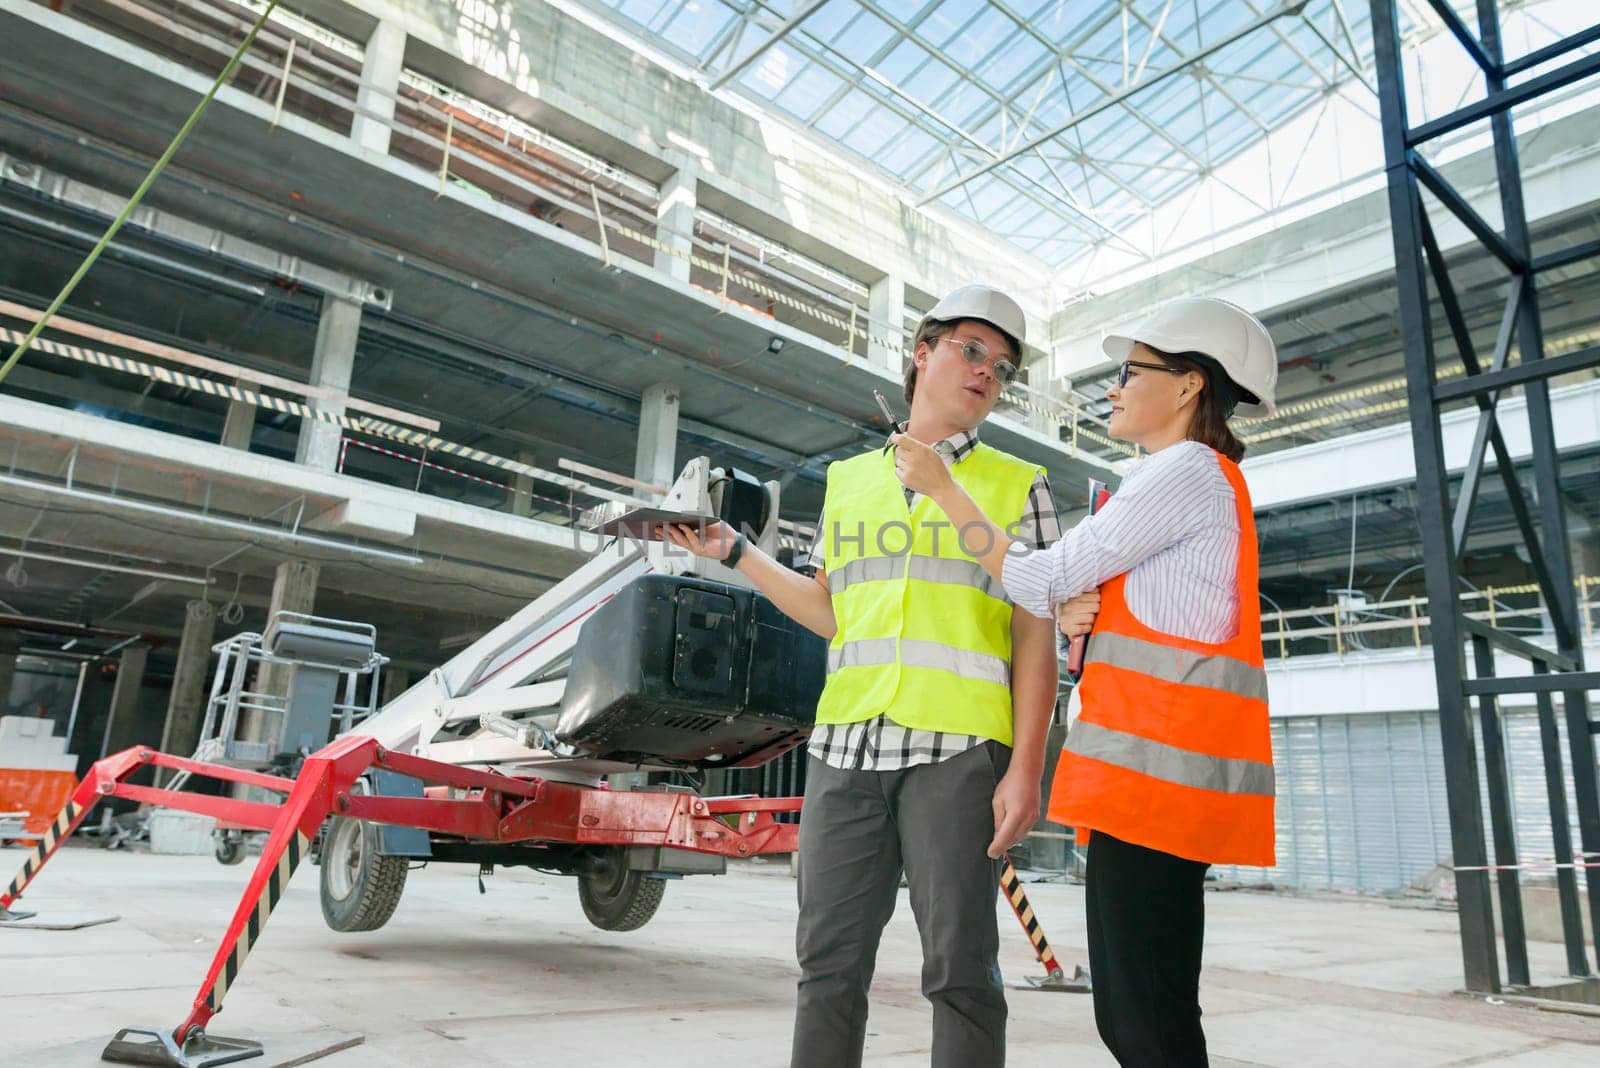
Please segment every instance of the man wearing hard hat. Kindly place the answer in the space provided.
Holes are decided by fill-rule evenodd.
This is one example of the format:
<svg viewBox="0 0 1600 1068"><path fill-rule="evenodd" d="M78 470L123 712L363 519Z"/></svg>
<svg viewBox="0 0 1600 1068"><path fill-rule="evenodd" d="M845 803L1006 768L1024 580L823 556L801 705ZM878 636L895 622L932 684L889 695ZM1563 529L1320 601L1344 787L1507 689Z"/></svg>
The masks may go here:
<svg viewBox="0 0 1600 1068"><path fill-rule="evenodd" d="M1274 779L1260 619L1257 542L1248 488L1238 465L1245 448L1227 424L1231 416L1272 415L1278 367L1275 347L1264 325L1242 308L1216 298L1186 298L1163 305L1128 332L1107 336L1103 349L1121 365L1110 390L1109 436L1139 445L1147 455L1127 471L1115 495L1045 552L1015 553L1012 540L990 525L991 547L976 555L985 570L1019 606L1047 621L1055 607L1087 590L1100 589L1102 599L1072 703L1077 707L1052 783L1048 818L1088 832L1087 935L1097 1029L1124 1068L1202 1066L1208 1063L1199 997L1204 925L1204 878L1209 864L1271 867L1274 863ZM901 441L896 460L899 478L963 527L989 527L982 503L946 471L933 452L914 441Z"/></svg>
<svg viewBox="0 0 1600 1068"><path fill-rule="evenodd" d="M783 610L830 641L827 678L812 737L801 828L797 949L801 970L792 1059L794 1068L848 1068L862 1064L870 985L881 931L893 912L903 873L923 946L923 992L933 1005L932 1064L941 1068L992 1068L1003 1064L1007 1012L999 970L995 899L1002 852L1021 840L1038 817L1045 741L1057 691L1058 669L1052 621L1014 610L1002 589L984 574L964 533L950 526L932 502L901 487L892 450L878 449L831 465L813 554L814 580L780 566L726 527L672 532L673 541L700 554L734 564ZM976 432L1020 367L1026 324L1014 300L992 287L970 284L943 298L919 325L903 385L911 413L903 433L929 447L992 523L1033 548L1046 548L1060 533L1045 470L979 442Z"/></svg>

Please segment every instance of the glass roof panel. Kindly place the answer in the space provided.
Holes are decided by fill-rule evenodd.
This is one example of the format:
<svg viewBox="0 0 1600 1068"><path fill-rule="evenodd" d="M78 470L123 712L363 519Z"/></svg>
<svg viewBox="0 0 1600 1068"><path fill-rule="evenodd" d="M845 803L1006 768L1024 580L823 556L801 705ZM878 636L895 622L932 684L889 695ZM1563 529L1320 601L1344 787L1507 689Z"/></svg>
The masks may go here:
<svg viewBox="0 0 1600 1068"><path fill-rule="evenodd" d="M579 0L636 36L641 47L664 51L699 71L708 85L740 63L724 91L743 93L789 122L842 146L919 199L958 212L1056 266L1200 184L1221 166L1354 79L1353 68L1372 80L1368 5L1348 0L1312 0L1298 11L1291 0L826 0Z"/></svg>
<svg viewBox="0 0 1600 1068"><path fill-rule="evenodd" d="M857 10L853 17L842 21L836 33L823 37L829 49L842 58L856 64L867 64L886 46L898 38L898 34L886 23L869 12ZM838 8L852 6L841 0L835 0L820 11L819 16Z"/></svg>
<svg viewBox="0 0 1600 1068"><path fill-rule="evenodd" d="M654 28L663 38L689 54L701 55L736 18L731 10L714 0L691 0L691 2L664 8L653 16ZM645 6L631 2L627 7Z"/></svg>

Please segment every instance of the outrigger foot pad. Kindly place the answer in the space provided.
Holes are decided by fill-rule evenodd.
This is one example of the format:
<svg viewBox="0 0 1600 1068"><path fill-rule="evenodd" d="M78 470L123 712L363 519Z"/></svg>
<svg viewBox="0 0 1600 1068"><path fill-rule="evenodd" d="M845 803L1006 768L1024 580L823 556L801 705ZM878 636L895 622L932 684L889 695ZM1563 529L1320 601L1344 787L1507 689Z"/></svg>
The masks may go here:
<svg viewBox="0 0 1600 1068"><path fill-rule="evenodd" d="M1069 979L1061 969L1052 970L1046 977L1025 977L1018 986L1023 988L1058 992L1087 994L1092 992L1090 976L1088 970L1076 964L1073 976Z"/></svg>
<svg viewBox="0 0 1600 1068"><path fill-rule="evenodd" d="M101 1059L118 1063L163 1066L167 1068L210 1068L264 1055L262 1044L257 1041L209 1035L199 1028L193 1029L180 1048L172 1030L130 1027L121 1029L103 1051Z"/></svg>
<svg viewBox="0 0 1600 1068"><path fill-rule="evenodd" d="M30 919L37 915L37 912L29 911L11 910L6 908L0 907L0 923L9 922L15 922Z"/></svg>

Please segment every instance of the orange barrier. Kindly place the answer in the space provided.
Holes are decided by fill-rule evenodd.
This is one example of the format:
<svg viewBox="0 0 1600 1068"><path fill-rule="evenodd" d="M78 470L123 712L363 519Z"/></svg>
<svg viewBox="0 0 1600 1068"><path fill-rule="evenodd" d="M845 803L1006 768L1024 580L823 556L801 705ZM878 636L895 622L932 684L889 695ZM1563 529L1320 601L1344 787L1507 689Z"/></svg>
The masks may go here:
<svg viewBox="0 0 1600 1068"><path fill-rule="evenodd" d="M57 814L71 797L78 781L73 771L0 767L0 812L26 811L29 815L23 824L27 837L42 837Z"/></svg>

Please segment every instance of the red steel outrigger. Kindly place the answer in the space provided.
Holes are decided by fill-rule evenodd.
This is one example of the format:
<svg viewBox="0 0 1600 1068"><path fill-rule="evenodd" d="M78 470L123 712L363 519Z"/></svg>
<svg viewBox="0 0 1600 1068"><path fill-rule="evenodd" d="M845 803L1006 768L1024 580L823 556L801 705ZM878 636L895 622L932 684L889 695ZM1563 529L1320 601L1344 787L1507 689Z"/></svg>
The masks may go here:
<svg viewBox="0 0 1600 1068"><path fill-rule="evenodd" d="M206 1031L294 872L328 815L414 827L483 844L550 843L602 846L658 846L732 857L795 851L799 825L776 822L774 813L799 811L801 798L706 798L679 792L620 792L536 778L523 778L448 764L387 750L371 737L347 735L307 758L295 779L176 757L138 746L97 761L0 898L0 914L7 914L58 848L102 797L115 797L198 813L270 834L188 1014L172 1031L125 1027L105 1050L108 1059L189 1066L216 1065L260 1054L258 1043L207 1036ZM263 788L285 797L275 804L134 785L125 780L147 765ZM423 797L378 796L357 792L356 782L373 767L410 776L433 788Z"/></svg>
<svg viewBox="0 0 1600 1068"><path fill-rule="evenodd" d="M366 625L279 612L264 635L244 634L215 647L220 657L197 758L181 758L138 746L97 761L0 898L0 920L19 918L10 908L100 798L111 797L202 814L226 826L269 832L263 850L186 1018L174 1029L126 1028L105 1048L106 1060L204 1068L260 1055L260 1044L205 1033L287 885L329 817L419 829L471 847L641 847L739 858L797 851L799 826L773 817L801 809L801 798L705 797L670 789L610 790L600 777L609 772L679 767L754 767L803 741L824 672L824 649L750 591L698 575L699 561L668 556L654 543L615 554L601 551L571 575L360 723L352 724L353 676L376 664L374 629ZM763 501L764 541L776 551L778 487L712 468L703 456L688 463L661 507L740 520L723 506L730 486L735 502ZM318 699L287 699L277 746L241 736L241 711L250 668L266 661L297 664L294 679ZM305 757L293 779L255 770L312 745L285 742L327 730L335 675L347 686L338 739ZM1064 978L1010 866L1004 891L1056 988ZM278 804L187 792L178 787L192 774L282 795ZM379 771L420 781L421 796L395 796L368 789ZM137 786L126 780L147 765L180 773L167 787ZM560 741L540 722L558 713Z"/></svg>

